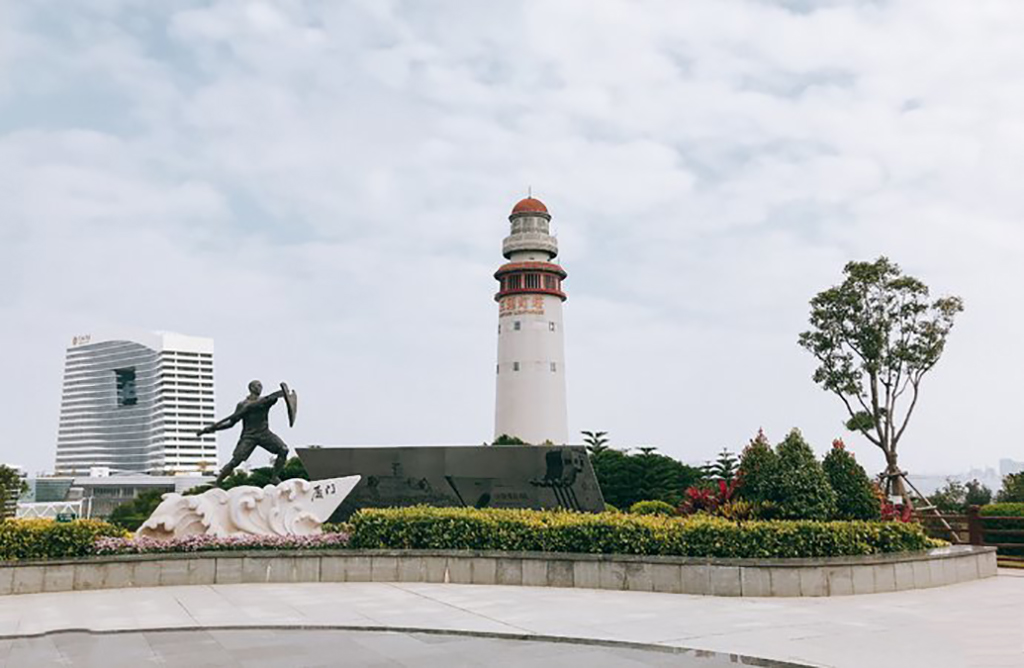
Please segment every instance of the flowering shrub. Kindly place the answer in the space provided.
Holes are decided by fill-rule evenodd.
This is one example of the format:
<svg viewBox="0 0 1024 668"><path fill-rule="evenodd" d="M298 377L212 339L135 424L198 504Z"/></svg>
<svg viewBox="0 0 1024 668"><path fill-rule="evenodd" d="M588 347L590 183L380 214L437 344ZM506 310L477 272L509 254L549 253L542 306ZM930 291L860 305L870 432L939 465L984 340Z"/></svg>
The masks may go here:
<svg viewBox="0 0 1024 668"><path fill-rule="evenodd" d="M349 536L345 533L324 533L310 536L257 536L251 535L227 537L219 537L199 535L166 540L147 538L135 538L129 537L117 538L105 537L97 539L94 546L94 553L99 555L223 551L254 550L307 550L341 548L347 547Z"/></svg>

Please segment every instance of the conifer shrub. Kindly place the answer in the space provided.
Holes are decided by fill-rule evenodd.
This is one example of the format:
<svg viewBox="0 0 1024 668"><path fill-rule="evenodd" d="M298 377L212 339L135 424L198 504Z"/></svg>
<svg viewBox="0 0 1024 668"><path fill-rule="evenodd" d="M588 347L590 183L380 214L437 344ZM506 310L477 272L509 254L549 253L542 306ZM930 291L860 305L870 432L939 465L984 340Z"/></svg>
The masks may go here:
<svg viewBox="0 0 1024 668"><path fill-rule="evenodd" d="M873 485L865 470L856 461L852 453L846 450L842 440L836 438L832 448L823 460L822 467L829 483L836 495L836 508L835 519L844 520L879 520L881 507Z"/></svg>
<svg viewBox="0 0 1024 668"><path fill-rule="evenodd" d="M836 513L836 493L832 488L820 463L798 429L793 429L776 449L777 458L774 475L770 481L769 500L775 503L778 510L778 516L783 519L805 519L822 521L832 519Z"/></svg>
<svg viewBox="0 0 1024 668"><path fill-rule="evenodd" d="M740 482L737 493L739 497L755 504L770 502L777 463L777 457L762 429L741 453L737 476Z"/></svg>

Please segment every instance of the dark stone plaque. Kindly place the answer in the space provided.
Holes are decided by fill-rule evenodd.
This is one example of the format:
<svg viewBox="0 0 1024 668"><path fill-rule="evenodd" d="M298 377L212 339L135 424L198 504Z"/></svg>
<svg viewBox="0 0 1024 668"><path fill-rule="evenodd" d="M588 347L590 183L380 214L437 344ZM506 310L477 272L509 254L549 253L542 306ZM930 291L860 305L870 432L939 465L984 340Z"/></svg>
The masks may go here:
<svg viewBox="0 0 1024 668"><path fill-rule="evenodd" d="M506 508L563 509L594 512L604 511L604 501L585 448L581 446L420 446L398 447L317 447L297 448L297 454L313 480L358 474L363 478L341 505L332 520L343 520L362 507L391 507L416 505Z"/></svg>

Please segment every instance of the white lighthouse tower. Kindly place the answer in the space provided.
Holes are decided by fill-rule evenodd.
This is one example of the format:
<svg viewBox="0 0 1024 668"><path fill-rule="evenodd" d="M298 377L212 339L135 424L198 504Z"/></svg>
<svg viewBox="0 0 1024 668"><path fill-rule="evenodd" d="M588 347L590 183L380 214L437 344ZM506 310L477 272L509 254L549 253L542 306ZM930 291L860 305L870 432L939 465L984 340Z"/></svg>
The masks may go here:
<svg viewBox="0 0 1024 668"><path fill-rule="evenodd" d="M505 435L518 438L530 444L566 444L568 439L565 380L562 303L567 299L561 284L568 274L552 260L558 255L557 239L550 234L550 215L542 201L529 197L515 204L510 216L511 234L503 240L503 255L508 260L494 275L501 285L495 296L499 309L495 438Z"/></svg>

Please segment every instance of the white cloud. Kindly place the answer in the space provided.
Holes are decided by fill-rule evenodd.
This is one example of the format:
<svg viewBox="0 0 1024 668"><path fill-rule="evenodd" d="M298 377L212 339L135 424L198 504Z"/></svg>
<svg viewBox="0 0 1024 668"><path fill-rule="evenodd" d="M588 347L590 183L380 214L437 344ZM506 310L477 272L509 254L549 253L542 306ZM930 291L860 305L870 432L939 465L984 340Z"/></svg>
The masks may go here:
<svg viewBox="0 0 1024 668"><path fill-rule="evenodd" d="M941 292L962 293L968 305L907 438L906 465L913 470L952 470L1014 454L1015 418L1024 397L1011 370L1024 368L1024 316L1014 307L1024 278L1019 177L1024 159L1024 86L1018 74L1024 9L1009 1L771 3L766 1L441 3L176 2L160 4L123 0L63 8L59 20L45 3L17 3L0 16L0 274L0 316L7 325L0 360L15 380L0 391L8 435L0 456L39 469L51 465L62 352L67 336L108 324L179 330L217 338L220 404L227 411L252 374L290 380L303 393L303 418L289 439L294 443L479 442L490 437L493 398L494 314L492 278L510 206L530 184L554 212L569 278L566 314L571 427L609 429L618 445L653 443L686 460L703 460L723 446L739 447L761 425L774 435L799 424L820 448L841 432L841 407L809 381L813 363L796 345L810 295L836 281L845 260L888 254Z"/></svg>

